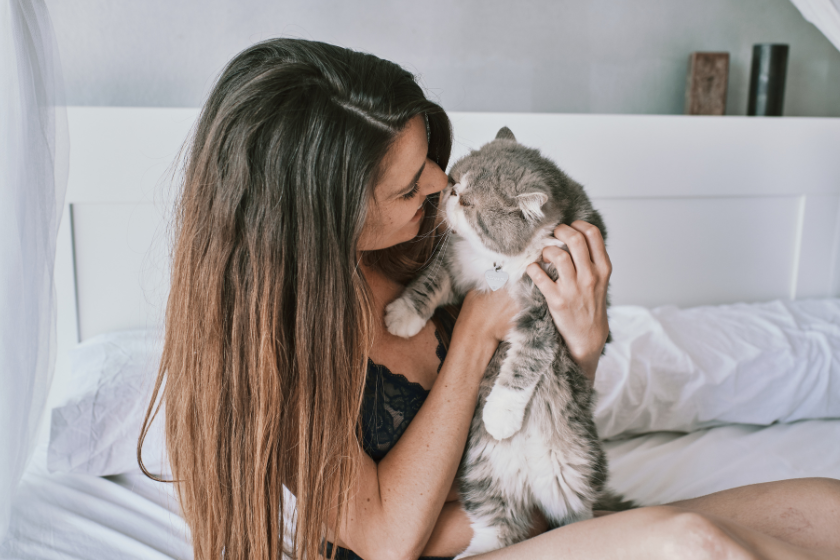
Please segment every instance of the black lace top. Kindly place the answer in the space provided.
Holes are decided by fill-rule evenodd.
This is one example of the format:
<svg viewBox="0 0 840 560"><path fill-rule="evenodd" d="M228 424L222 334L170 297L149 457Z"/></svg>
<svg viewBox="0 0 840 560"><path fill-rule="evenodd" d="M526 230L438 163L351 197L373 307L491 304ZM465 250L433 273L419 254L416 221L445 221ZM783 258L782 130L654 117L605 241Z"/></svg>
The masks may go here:
<svg viewBox="0 0 840 560"><path fill-rule="evenodd" d="M409 381L405 376L393 373L386 367L369 360L362 409L362 445L367 454L377 461L381 460L400 438L424 402L429 392L418 383ZM438 312L436 317L450 336L455 322L447 312ZM446 350L440 335L436 329L435 334L438 341L436 354L440 361L438 372L446 356Z"/></svg>

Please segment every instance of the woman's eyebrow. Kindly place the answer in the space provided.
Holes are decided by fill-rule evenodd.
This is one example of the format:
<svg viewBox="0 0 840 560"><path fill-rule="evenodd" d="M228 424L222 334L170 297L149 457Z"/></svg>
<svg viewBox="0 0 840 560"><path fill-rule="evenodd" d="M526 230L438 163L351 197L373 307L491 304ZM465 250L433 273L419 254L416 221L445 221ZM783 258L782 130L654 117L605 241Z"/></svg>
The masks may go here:
<svg viewBox="0 0 840 560"><path fill-rule="evenodd" d="M426 162L425 161L421 167L412 179L409 185L397 193L397 196L405 193L411 190L418 181L424 170Z"/></svg>

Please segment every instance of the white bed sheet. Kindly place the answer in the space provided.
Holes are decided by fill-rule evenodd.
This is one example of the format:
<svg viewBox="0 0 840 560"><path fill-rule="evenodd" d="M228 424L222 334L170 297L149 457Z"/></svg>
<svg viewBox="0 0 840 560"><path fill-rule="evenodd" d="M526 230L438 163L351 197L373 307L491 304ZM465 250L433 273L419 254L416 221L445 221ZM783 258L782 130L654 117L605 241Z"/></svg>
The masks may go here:
<svg viewBox="0 0 840 560"><path fill-rule="evenodd" d="M75 560L116 559L158 560L171 559L186 560L193 558L188 529L180 514L171 484L159 483L146 478L140 471L108 477L68 473L49 473L46 468L47 442L39 446L13 500L10 530L0 549L0 557L4 560Z"/></svg>
<svg viewBox="0 0 840 560"><path fill-rule="evenodd" d="M611 487L644 505L660 504L700 496L743 485L795 478L816 477L840 478L840 419L828 420L811 420L767 426L730 425L700 430L687 434L663 432L648 434L625 440L605 442L610 463Z"/></svg>
<svg viewBox="0 0 840 560"><path fill-rule="evenodd" d="M48 475L46 468L46 447L42 444L14 499L10 532L0 549L0 558L12 560L192 559L187 527L180 516L171 486L149 480L139 472L104 478L87 475L57 473ZM736 425L712 428L691 433L656 433L605 443L611 467L611 486L643 504L655 504L693 497L741 485L791 478L818 476L840 478L840 420L809 420L790 424L778 424L767 427Z"/></svg>

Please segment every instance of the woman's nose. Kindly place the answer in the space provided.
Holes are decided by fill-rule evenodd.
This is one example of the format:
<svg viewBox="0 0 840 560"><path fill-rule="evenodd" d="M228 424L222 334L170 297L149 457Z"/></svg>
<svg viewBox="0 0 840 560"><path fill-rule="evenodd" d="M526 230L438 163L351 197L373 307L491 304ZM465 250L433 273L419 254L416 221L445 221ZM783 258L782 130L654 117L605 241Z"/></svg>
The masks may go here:
<svg viewBox="0 0 840 560"><path fill-rule="evenodd" d="M442 191L448 185L448 179L446 175L435 162L431 160L427 160L425 169L424 170L424 175L429 174L425 181L421 180L421 191L424 196L428 196Z"/></svg>

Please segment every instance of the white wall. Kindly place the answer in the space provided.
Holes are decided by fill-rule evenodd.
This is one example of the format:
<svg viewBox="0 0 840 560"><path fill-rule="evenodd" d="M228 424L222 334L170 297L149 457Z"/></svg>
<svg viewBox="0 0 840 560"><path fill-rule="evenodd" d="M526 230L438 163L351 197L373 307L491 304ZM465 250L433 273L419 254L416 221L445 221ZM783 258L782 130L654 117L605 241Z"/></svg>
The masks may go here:
<svg viewBox="0 0 840 560"><path fill-rule="evenodd" d="M332 42L391 59L422 75L422 81L449 111L476 111L682 114L688 55L696 50L720 50L731 52L729 114L745 114L752 43L781 42L791 44L785 114L793 116L840 116L840 53L786 0L427 0L414 2L387 0L153 0L131 1L97 0L46 0L57 32L64 70L69 105L164 106L199 107L217 73L236 52L257 41L274 36L295 36Z"/></svg>

